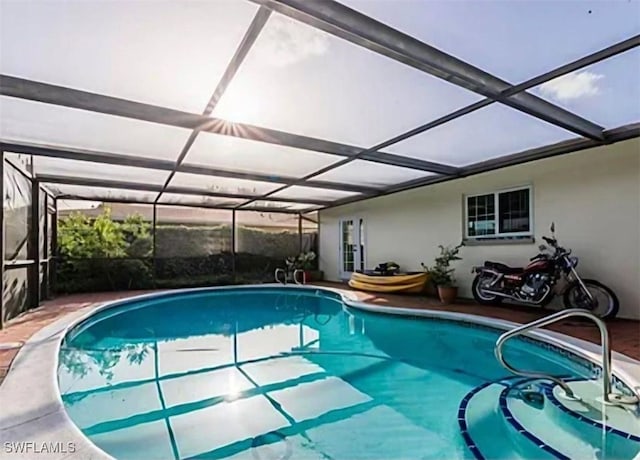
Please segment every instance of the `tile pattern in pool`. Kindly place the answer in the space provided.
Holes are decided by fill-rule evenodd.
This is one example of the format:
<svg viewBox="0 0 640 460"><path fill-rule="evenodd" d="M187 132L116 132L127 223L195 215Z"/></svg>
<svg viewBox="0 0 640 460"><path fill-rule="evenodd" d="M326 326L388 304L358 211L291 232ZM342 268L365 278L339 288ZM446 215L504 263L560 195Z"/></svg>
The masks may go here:
<svg viewBox="0 0 640 460"><path fill-rule="evenodd" d="M468 327L457 322L393 317L345 309L337 297L312 290L295 294L271 288L203 292L184 295L171 295L97 314L67 339L60 353L59 381L65 407L73 420L98 447L119 458L261 458L267 456L298 458L475 458L459 431L459 402L474 388L509 376L493 358L493 346L499 332L488 328ZM567 374L588 379L590 372L585 366L529 342L515 340L505 348L509 358L556 375Z"/></svg>

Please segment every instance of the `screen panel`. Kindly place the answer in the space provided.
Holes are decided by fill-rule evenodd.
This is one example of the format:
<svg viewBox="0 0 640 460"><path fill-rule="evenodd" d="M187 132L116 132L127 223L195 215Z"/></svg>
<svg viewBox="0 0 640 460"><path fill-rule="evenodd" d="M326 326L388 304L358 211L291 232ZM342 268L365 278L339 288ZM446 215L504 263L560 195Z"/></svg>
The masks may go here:
<svg viewBox="0 0 640 460"><path fill-rule="evenodd" d="M250 140L229 136L219 135L211 133L201 133L198 137L185 158L185 164L192 164L208 166L227 170L279 175L289 177L300 177L322 168L338 160L338 156L311 151ZM265 127L271 127L269 123Z"/></svg>
<svg viewBox="0 0 640 460"><path fill-rule="evenodd" d="M168 186L195 188L212 192L253 195L259 195L270 192L281 186L280 184L274 183L222 177L177 172Z"/></svg>
<svg viewBox="0 0 640 460"><path fill-rule="evenodd" d="M177 287L182 286L204 286L232 284L233 279L232 232L232 211L187 207L159 205L157 209L155 268L157 286Z"/></svg>
<svg viewBox="0 0 640 460"><path fill-rule="evenodd" d="M401 142L393 146L393 153L457 166L461 166L573 138L577 137L570 132L500 104L493 104Z"/></svg>
<svg viewBox="0 0 640 460"><path fill-rule="evenodd" d="M8 270L3 273L3 282L2 303L3 307L2 312L3 318L3 322L13 318L25 311L29 308L28 301L28 295L29 279L28 268L15 268L17 269Z"/></svg>
<svg viewBox="0 0 640 460"><path fill-rule="evenodd" d="M250 3L231 0L217 0L213 2L55 2L37 0L28 2L3 2L0 18L0 68L2 73L11 75L197 113L202 112L249 25L258 7Z"/></svg>
<svg viewBox="0 0 640 460"><path fill-rule="evenodd" d="M48 197L44 191L39 187L39 192L38 202L39 206L38 213L39 238L38 249L41 260L45 258L46 249L47 225L47 203Z"/></svg>
<svg viewBox="0 0 640 460"><path fill-rule="evenodd" d="M298 216L277 213L246 211L236 211L236 248L236 279L248 282L273 282L274 269L285 266L285 258L298 255L300 248L300 240L298 232Z"/></svg>
<svg viewBox="0 0 640 460"><path fill-rule="evenodd" d="M311 211L313 212L304 213L303 216L303 226L309 225L310 226L315 228L319 222L319 215L317 211Z"/></svg>
<svg viewBox="0 0 640 460"><path fill-rule="evenodd" d="M190 133L187 129L179 128L120 117L8 97L0 95L0 137L6 140L50 145L141 156L147 158L156 158L175 161Z"/></svg>
<svg viewBox="0 0 640 460"><path fill-rule="evenodd" d="M319 224L303 219L302 222L302 252L307 252L311 251L318 255L319 253ZM317 257L315 263L317 267Z"/></svg>
<svg viewBox="0 0 640 460"><path fill-rule="evenodd" d="M3 172L3 186L4 230L3 234L4 240L4 261L24 260L28 258L27 246L30 233L33 229L31 215L32 191L31 181L5 161Z"/></svg>
<svg viewBox="0 0 640 460"><path fill-rule="evenodd" d="M289 210L302 211L312 209L319 206L313 204L299 203L285 202L262 200L258 200L241 207L241 209L264 208L276 210Z"/></svg>
<svg viewBox="0 0 640 460"><path fill-rule="evenodd" d="M197 195L193 195L169 193L163 193L158 203L171 204L197 205L228 207L233 207L247 201L243 199L221 198Z"/></svg>
<svg viewBox="0 0 640 460"><path fill-rule="evenodd" d="M87 210L96 208L102 203L98 201L81 200L65 199L57 199L57 208L59 213L65 211Z"/></svg>
<svg viewBox="0 0 640 460"><path fill-rule="evenodd" d="M34 156L33 161L35 174L39 175L43 174L74 178L102 179L106 180L119 181L147 184L163 185L169 175L169 171L92 162L39 156Z"/></svg>
<svg viewBox="0 0 640 460"><path fill-rule="evenodd" d="M555 79L536 87L532 91L553 103L559 105L607 128L614 128L627 124L640 121L640 62L640 50L636 48L580 70Z"/></svg>
<svg viewBox="0 0 640 460"><path fill-rule="evenodd" d="M274 197L296 199L304 199L325 200L330 201L357 195L358 193L336 190L335 190L304 186L291 186L273 195Z"/></svg>
<svg viewBox="0 0 640 460"><path fill-rule="evenodd" d="M57 196L64 195L77 201L77 199L98 201L103 200L128 200L138 201L142 203L153 203L158 193L156 192L112 188L89 186L85 186L61 184L55 184L51 183L47 185Z"/></svg>
<svg viewBox="0 0 640 460"><path fill-rule="evenodd" d="M274 12L247 58L214 112L216 116L233 121L242 122L364 147L373 145L479 99L477 95L400 63Z"/></svg>
<svg viewBox="0 0 640 460"><path fill-rule="evenodd" d="M159 204L157 207L157 220L158 224L169 225L181 225L194 226L216 224L231 222L232 211L228 210L222 210L190 207L169 205L163 205Z"/></svg>
<svg viewBox="0 0 640 460"><path fill-rule="evenodd" d="M637 34L640 14L640 3L636 1L604 2L595 0L552 2L521 1L515 2L431 1L409 0L391 3L382 1L358 0L343 0L346 5L402 31L445 52L455 56L515 84L592 53Z"/></svg>
<svg viewBox="0 0 640 460"><path fill-rule="evenodd" d="M434 175L430 172L375 163L363 160L354 160L354 161L322 174L313 179L337 183L343 183L375 187L383 187L411 180Z"/></svg>
<svg viewBox="0 0 640 460"><path fill-rule="evenodd" d="M19 154L11 152L5 152L4 155L5 160L15 167L26 173L27 176L31 176L33 168L32 163L32 155L28 154Z"/></svg>
<svg viewBox="0 0 640 460"><path fill-rule="evenodd" d="M56 214L49 212L46 213L47 227L47 239L46 244L48 256L50 257L54 256L54 252L53 227L53 222ZM50 198L50 202L52 201Z"/></svg>

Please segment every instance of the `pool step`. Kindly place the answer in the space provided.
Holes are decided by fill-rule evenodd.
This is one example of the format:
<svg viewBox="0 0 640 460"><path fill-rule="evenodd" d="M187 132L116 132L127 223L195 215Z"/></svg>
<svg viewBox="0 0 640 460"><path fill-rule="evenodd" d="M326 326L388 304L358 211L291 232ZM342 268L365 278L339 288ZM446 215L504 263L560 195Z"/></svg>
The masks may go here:
<svg viewBox="0 0 640 460"><path fill-rule="evenodd" d="M523 441L518 443L518 447L524 444L538 447L556 458L565 459L578 458L586 460L591 459L597 460L605 458L632 459L640 452L640 439L630 434L615 430L591 420L584 416L578 417L562 409L561 390L554 385L533 380L525 380L511 387L504 387L499 396L499 410L502 417L512 432L517 432ZM539 394L544 396L542 407L525 401L522 395L522 389L527 386L539 389ZM591 385L597 388L596 384L583 381L582 385ZM624 410L608 408L607 413L613 410L618 411ZM629 417L636 418L630 412Z"/></svg>
<svg viewBox="0 0 640 460"><path fill-rule="evenodd" d="M562 399L561 390L554 385L534 379L509 378L479 386L466 395L459 406L458 421L461 434L470 452L478 460L501 459L595 459L629 459L640 458L640 420L635 412L617 407L604 407L606 426L596 419L602 419L602 405L569 403ZM583 396L602 388L593 382L581 380L571 382L577 393Z"/></svg>
<svg viewBox="0 0 640 460"><path fill-rule="evenodd" d="M589 380L573 380L568 382L575 393L581 396L581 401L568 400L563 397L564 393L557 385L547 384L543 386L546 397L551 404L548 408L555 409L558 420L572 422L576 419L594 427L593 431L600 439L603 431L609 432L615 439L619 438L632 440L640 443L640 412L637 407L631 406L605 405L601 404L602 385ZM576 423L569 423L570 428Z"/></svg>
<svg viewBox="0 0 640 460"><path fill-rule="evenodd" d="M498 407L498 401L502 392L515 382L512 378L482 385L474 389L463 399L458 412L458 421L461 433L468 448L477 460L492 459L511 459L518 460L530 458L543 459L552 459L556 457L531 444L523 443L519 434L514 435L511 431L511 426L506 423Z"/></svg>

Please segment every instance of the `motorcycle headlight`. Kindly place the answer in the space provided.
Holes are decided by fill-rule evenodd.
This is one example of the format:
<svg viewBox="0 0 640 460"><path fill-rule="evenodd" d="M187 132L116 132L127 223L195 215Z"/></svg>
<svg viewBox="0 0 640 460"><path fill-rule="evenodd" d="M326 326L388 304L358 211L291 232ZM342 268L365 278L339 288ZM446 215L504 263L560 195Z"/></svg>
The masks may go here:
<svg viewBox="0 0 640 460"><path fill-rule="evenodd" d="M568 258L569 260L572 268L573 266L573 268L577 267L579 260L579 258L577 257L570 257Z"/></svg>

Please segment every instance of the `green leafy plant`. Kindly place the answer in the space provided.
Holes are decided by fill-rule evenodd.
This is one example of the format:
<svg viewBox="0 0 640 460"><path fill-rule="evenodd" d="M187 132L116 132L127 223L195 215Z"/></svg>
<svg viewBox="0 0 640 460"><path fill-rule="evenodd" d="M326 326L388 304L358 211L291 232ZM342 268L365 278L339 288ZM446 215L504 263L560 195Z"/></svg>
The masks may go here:
<svg viewBox="0 0 640 460"><path fill-rule="evenodd" d="M316 267L316 254L312 251L302 253L296 256L287 258L284 262L289 270L295 270L299 269L304 270L314 270Z"/></svg>
<svg viewBox="0 0 640 460"><path fill-rule="evenodd" d="M432 267L428 267L423 263L421 264L424 269L428 271L432 280L437 286L448 287L454 286L456 281L454 275L455 269L451 267L451 262L463 259L459 255L460 249L464 246L464 242L461 243L455 247L439 245L440 251L440 255L435 258L435 263Z"/></svg>
<svg viewBox="0 0 640 460"><path fill-rule="evenodd" d="M113 290L152 287L153 280L150 260L152 245L150 230L150 224L138 215L129 216L123 222L113 221L110 208L106 207L101 214L95 217L90 217L81 213L73 213L58 222L58 248L59 252L58 289L62 292L79 292Z"/></svg>

